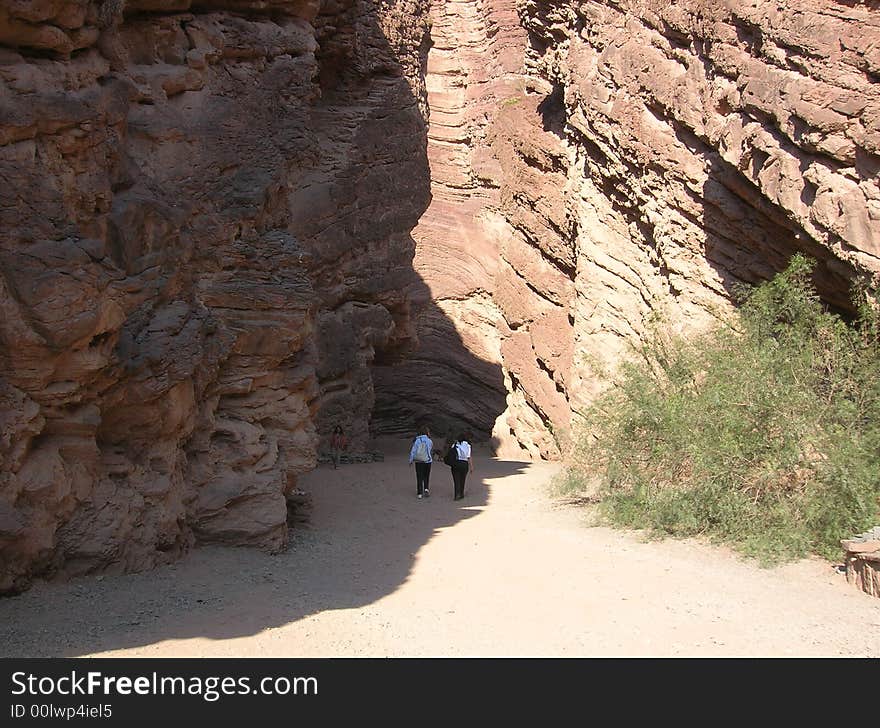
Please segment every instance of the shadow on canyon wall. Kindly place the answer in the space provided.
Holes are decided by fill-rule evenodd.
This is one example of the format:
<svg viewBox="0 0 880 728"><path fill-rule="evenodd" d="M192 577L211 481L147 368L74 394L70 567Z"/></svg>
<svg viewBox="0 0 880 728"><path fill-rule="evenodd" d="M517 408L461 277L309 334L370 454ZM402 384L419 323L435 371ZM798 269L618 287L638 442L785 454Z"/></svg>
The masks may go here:
<svg viewBox="0 0 880 728"><path fill-rule="evenodd" d="M718 274L727 293L736 300L743 284L756 285L768 280L786 268L793 255L800 252L816 261L813 282L820 297L830 309L848 318L855 314L850 287L858 275L854 267L836 257L826 248L818 244L778 206L773 203L741 172L715 153L710 153L709 177L703 187L703 227L705 234L704 252L707 260ZM810 184L805 181L802 197L808 195ZM751 163L760 165L759 150Z"/></svg>
<svg viewBox="0 0 880 728"><path fill-rule="evenodd" d="M408 39L420 62L397 53L407 29L382 21L373 5L363 4L372 38L382 46L369 49L384 62L351 56L350 49L331 45L320 50L322 94L312 117L318 127L330 130L340 125L342 132L327 131L320 151L325 159L300 180L301 188L289 196L296 214L290 228L313 256L310 273L320 304L317 315L318 377L321 392L316 428L325 444L335 424L341 424L357 446L367 447L369 438L388 435L411 436L423 421L436 433L472 431L478 440L487 440L498 417L504 411L506 394L500 364L483 360L468 349L453 322L433 299L429 285L413 267L416 245L412 232L431 204L431 174L427 153L427 124L417 110L427 106L425 79L431 32L419 43ZM339 120L351 116L351 108L362 116L339 125ZM401 82L408 74L420 76L414 85Z"/></svg>
<svg viewBox="0 0 880 728"><path fill-rule="evenodd" d="M418 279L411 289L414 322L418 335L419 346L397 361L380 351L372 371L376 397L371 426L375 435L382 436L414 436L419 423L427 423L434 435L442 438L455 437L470 431L475 442L489 443L493 451L498 444L491 436L494 424L506 407L506 389L500 363L485 361L469 351L456 329L455 324L438 305L432 301L428 284L416 274Z"/></svg>

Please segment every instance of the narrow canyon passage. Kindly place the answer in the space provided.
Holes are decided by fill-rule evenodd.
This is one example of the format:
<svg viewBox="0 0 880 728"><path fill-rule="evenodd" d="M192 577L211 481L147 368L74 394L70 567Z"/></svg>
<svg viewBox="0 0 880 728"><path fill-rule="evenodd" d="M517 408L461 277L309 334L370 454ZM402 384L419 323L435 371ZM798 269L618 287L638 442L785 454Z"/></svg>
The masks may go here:
<svg viewBox="0 0 880 728"><path fill-rule="evenodd" d="M311 525L294 531L289 549L273 557L251 549L216 547L199 548L177 563L140 574L79 578L66 583L36 585L30 592L0 601L0 653L4 656L362 656L847 655L880 657L880 602L847 586L844 577L823 561L804 561L768 571L714 547L678 541L645 542L639 535L586 526L583 511L554 502L544 487L558 467L552 464L502 461L480 453L465 501L454 504L448 469L437 463L432 474L432 498L418 501L403 442L388 448L385 462L318 468L301 483L313 499Z"/></svg>
<svg viewBox="0 0 880 728"><path fill-rule="evenodd" d="M294 0L225 2L181 0L51 0L8 4L0 21L0 178L0 337L0 595L22 592L35 580L167 565L200 544L248 545L275 551L288 540L288 497L310 473L336 424L361 448L372 436L404 435L425 418L436 431L468 429L506 458L557 459L576 440L580 414L603 386L594 370L613 370L662 318L674 332L698 332L728 314L736 286L768 279L798 250L818 259L816 287L825 303L846 310L851 280L880 272L880 61L876 52L880 21L870 6L838 0L813 0L795 11L768 0L680 3L536 0Z"/></svg>
<svg viewBox="0 0 880 728"><path fill-rule="evenodd" d="M730 315L737 286L769 279L798 251L816 258L818 295L845 313L854 280L880 280L880 21L871 1L811 0L795 10L769 0L627 0L48 0L8 3L0 15L0 294L0 654L30 655L880 654L880 610L822 561L763 571L719 550L583 527L584 512L552 504L543 487L578 437L582 414L616 368L663 321L673 333L697 333ZM418 503L399 442L382 461L330 471L319 463L338 424L360 452L376 437L404 436L425 420L436 434L473 430L475 442L492 443L497 460L484 451L467 502L452 504L446 468L436 466L434 499ZM310 523L289 527L301 489L313 497Z"/></svg>

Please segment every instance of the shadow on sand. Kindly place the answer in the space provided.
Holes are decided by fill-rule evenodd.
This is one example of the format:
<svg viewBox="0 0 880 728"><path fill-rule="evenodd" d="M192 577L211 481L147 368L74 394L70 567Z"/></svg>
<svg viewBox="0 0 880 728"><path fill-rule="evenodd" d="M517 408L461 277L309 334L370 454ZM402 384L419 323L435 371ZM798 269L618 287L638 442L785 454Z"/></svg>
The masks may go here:
<svg viewBox="0 0 880 728"><path fill-rule="evenodd" d="M201 547L178 563L140 574L80 578L67 583L39 584L25 594L0 601L0 657L74 656L153 645L162 641L201 638L225 640L249 636L327 611L362 608L396 591L408 578L419 550L440 531L479 516L489 501L491 481L525 471L529 464L490 459L477 454L475 477L469 477L464 501L453 502L450 469L437 461L432 470L430 499L417 500L414 473L407 465L407 447L405 442L382 463L320 467L303 480L302 487L313 496L311 524L293 532L289 548L273 556L249 548ZM341 635L332 654L356 653L356 635ZM181 645L164 652L180 656L199 656L198 645ZM255 654L232 642L228 655ZM296 645L291 645L290 656L297 655ZM138 654L150 656L149 647Z"/></svg>
<svg viewBox="0 0 880 728"><path fill-rule="evenodd" d="M348 124L327 125L340 139L319 137L314 173L329 200L354 200L329 227L306 201L287 215L268 216L265 225L281 225L295 236L314 258L311 274L322 312L350 310L346 356L338 356L340 371L321 371L323 423L373 420L376 431L398 432L442 411L444 428L469 428L485 436L504 407L503 379L499 364L483 361L467 351L453 324L431 300L427 286L409 265L415 246L410 232L430 202L426 133L418 102L388 44L373 51L388 61L363 67L348 57L355 52L344 33L353 28L378 42L382 32L373 4L352 5L340 18L339 38L333 35L330 20L321 17L321 97L309 111L318 129L323 118L347 113ZM314 495L311 525L292 529L290 548L275 556L244 548L199 547L175 564L141 574L88 576L65 583L37 583L31 591L0 601L0 656L71 656L197 637L220 640L250 635L325 611L361 607L395 591L409 576L416 554L438 531L478 515L488 496L481 480L520 472L525 464L485 460L464 501L453 503L449 469L437 463L431 501L417 501L413 474L407 469L404 445L388 462L346 466L337 471L323 467L301 478L297 485ZM419 361L416 376L452 382L442 392L416 390L410 399L398 392L402 368L419 347L409 309L413 297L419 299L419 314L434 326L427 335L441 338L446 361ZM334 401L329 390L351 370L357 372L356 382L343 384ZM372 387L382 370L376 413L370 413ZM336 328L319 331L319 344L336 341ZM373 333L388 328L396 332L388 342ZM373 383L365 372L372 365Z"/></svg>

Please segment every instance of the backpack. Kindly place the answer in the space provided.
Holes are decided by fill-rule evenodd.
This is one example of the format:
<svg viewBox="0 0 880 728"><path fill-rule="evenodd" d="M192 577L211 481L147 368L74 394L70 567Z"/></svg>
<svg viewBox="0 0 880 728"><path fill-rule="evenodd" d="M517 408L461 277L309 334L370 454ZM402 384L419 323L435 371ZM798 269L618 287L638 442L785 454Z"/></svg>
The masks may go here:
<svg viewBox="0 0 880 728"><path fill-rule="evenodd" d="M457 443L452 443L449 448L443 459L443 461L446 465L451 466L455 465L459 460L457 447Z"/></svg>
<svg viewBox="0 0 880 728"><path fill-rule="evenodd" d="M426 440L421 436L416 443L414 457L414 461L424 463L429 461L428 445Z"/></svg>

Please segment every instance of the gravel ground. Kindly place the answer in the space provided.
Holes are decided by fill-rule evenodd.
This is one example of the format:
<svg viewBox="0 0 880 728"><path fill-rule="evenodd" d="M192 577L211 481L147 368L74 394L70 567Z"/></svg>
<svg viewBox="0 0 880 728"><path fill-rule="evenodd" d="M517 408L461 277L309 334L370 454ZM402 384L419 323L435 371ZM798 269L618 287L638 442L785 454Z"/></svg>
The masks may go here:
<svg viewBox="0 0 880 728"><path fill-rule="evenodd" d="M0 600L0 656L842 656L880 657L880 601L849 586L836 564L807 559L770 570L740 559L730 551L690 540L647 541L641 534L587 526L585 511L553 501L544 488L557 466L501 461L478 455L465 500L453 502L450 470L439 462L433 465L431 499L416 499L414 473L406 464L407 445L399 444L382 462L320 467L301 482L312 503L310 524L294 531L288 550L275 556L238 548L199 548L177 564L141 574L82 578L65 583L40 583L24 595Z"/></svg>

